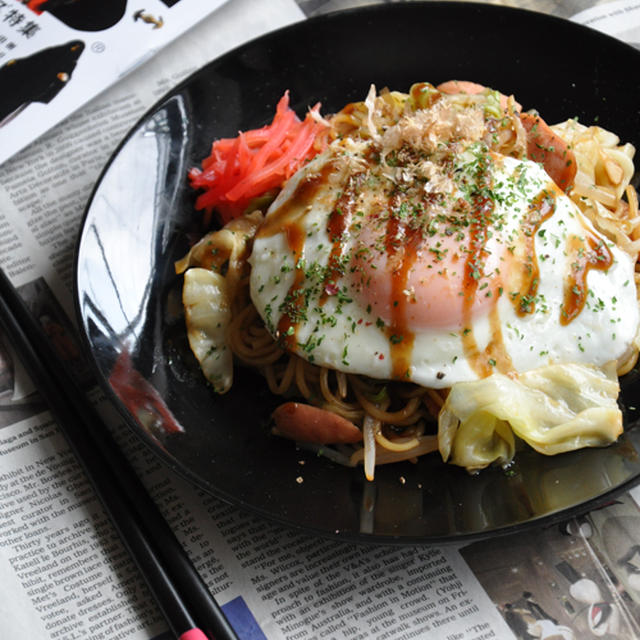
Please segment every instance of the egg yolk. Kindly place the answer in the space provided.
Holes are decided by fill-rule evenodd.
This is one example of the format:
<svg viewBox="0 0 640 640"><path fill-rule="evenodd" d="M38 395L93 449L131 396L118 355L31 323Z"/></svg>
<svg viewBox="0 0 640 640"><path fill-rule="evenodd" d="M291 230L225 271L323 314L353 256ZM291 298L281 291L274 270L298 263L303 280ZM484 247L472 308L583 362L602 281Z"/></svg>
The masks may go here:
<svg viewBox="0 0 640 640"><path fill-rule="evenodd" d="M359 235L352 259L351 275L354 293L362 306L369 309L386 323L405 327L413 332L430 328L459 330L465 328L474 317L487 314L503 291L503 273L508 273L509 252L505 250L505 244L485 226L470 227L463 231L438 232L431 235L389 221L383 225L375 223L365 226Z"/></svg>

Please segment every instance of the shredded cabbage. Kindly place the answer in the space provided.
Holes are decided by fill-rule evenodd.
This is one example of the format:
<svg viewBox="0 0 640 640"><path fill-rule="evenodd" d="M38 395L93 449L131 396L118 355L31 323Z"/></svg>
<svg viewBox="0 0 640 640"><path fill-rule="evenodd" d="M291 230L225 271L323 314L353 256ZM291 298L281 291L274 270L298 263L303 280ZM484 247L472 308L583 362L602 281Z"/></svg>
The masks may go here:
<svg viewBox="0 0 640 640"><path fill-rule="evenodd" d="M475 472L495 462L505 466L512 460L515 452L515 436L519 437L540 453L552 455L585 447L605 446L615 441L622 431L622 417L617 402L619 387L614 362L603 369L581 364L549 365L521 374L514 378L498 373L481 380L454 384L439 415L439 448L443 460Z"/></svg>

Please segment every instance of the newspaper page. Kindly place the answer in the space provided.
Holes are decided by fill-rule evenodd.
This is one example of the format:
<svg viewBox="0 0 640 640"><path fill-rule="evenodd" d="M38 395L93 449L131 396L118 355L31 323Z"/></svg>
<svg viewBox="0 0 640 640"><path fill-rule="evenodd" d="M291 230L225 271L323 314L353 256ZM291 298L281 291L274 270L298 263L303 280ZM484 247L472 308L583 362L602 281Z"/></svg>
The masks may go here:
<svg viewBox="0 0 640 640"><path fill-rule="evenodd" d="M25 146L149 58L197 22L220 6L225 0L149 0L142 5L119 0L109 2L38 0L0 0L0 163Z"/></svg>
<svg viewBox="0 0 640 640"><path fill-rule="evenodd" d="M174 476L123 426L114 408L93 388L92 397L241 638L262 639L409 639L462 640L554 638L640 638L640 512L634 497L627 494L587 516L528 533L458 546L402 548L351 545L318 538L279 526L206 495ZM6 340L0 340L0 616L2 637L121 639L170 639L163 619L83 473ZM157 97L209 59L258 33L304 17L293 1L232 0L110 91L86 106L0 167L0 262L64 357L81 376L85 365L74 341L70 289L73 245L86 199L100 170L124 133Z"/></svg>
<svg viewBox="0 0 640 640"><path fill-rule="evenodd" d="M616 0L602 5L589 8L573 15L570 19L620 39L640 49L640 3L627 0Z"/></svg>

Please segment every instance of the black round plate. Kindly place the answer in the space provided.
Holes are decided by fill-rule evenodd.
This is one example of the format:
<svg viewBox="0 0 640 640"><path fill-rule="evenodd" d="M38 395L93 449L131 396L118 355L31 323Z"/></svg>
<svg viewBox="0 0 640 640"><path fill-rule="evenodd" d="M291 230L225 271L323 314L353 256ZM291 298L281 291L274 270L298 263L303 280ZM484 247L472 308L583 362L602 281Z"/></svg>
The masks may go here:
<svg viewBox="0 0 640 640"><path fill-rule="evenodd" d="M186 172L209 153L211 140L270 122L278 98L289 88L293 107L301 114L318 100L327 114L365 96L371 83L406 92L413 82L470 79L515 95L525 108L537 108L549 123L572 117L613 130L625 141L640 143L640 107L637 76L628 70L640 67L639 52L596 31L541 14L486 5L446 2L381 5L326 15L276 31L234 50L200 70L161 100L131 131L108 164L89 202L78 244L76 272L76 306L85 341L103 385L137 434L172 468L209 493L293 527L343 540L410 544L467 539L550 522L588 508L635 483L640 474L634 408L625 409L626 434L613 446L548 457L522 450L509 473L491 468L475 476L443 463L437 455L377 469L375 483L364 482L362 469L341 468L321 456L296 450L293 443L269 435L267 424L276 402L258 375L240 370L230 393L217 397L206 384L187 345L180 301L181 277L175 276L173 264L199 232L201 216L193 210L194 195L187 185ZM623 379L623 403L630 406L640 399L638 375L634 372Z"/></svg>

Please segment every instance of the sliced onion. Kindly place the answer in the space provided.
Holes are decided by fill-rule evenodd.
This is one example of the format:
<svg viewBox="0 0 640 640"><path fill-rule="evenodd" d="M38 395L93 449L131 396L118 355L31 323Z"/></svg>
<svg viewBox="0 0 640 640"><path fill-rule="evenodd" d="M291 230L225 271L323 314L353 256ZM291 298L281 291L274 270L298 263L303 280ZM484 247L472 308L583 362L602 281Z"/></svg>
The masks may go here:
<svg viewBox="0 0 640 640"><path fill-rule="evenodd" d="M364 470L367 480L373 481L376 461L376 445L375 434L380 428L380 422L366 415L363 422L364 463Z"/></svg>

